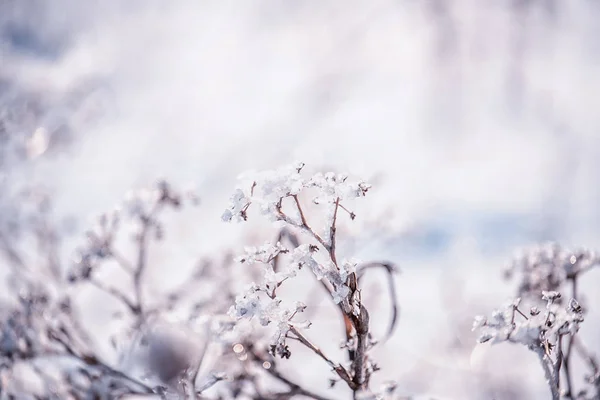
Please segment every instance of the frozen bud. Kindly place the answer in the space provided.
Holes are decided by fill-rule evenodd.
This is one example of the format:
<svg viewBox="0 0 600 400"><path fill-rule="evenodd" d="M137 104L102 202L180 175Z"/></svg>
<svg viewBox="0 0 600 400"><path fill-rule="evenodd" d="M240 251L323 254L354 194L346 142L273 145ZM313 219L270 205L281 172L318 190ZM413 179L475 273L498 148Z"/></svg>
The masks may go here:
<svg viewBox="0 0 600 400"><path fill-rule="evenodd" d="M485 343L489 341L495 337L492 334L488 333L483 333L485 334L480 335L478 339L479 343Z"/></svg>
<svg viewBox="0 0 600 400"><path fill-rule="evenodd" d="M486 325L487 324L487 320L485 316L476 316L474 319L473 323L472 330L473 331L482 327Z"/></svg>
<svg viewBox="0 0 600 400"><path fill-rule="evenodd" d="M296 306L296 311L298 312L302 312L307 308L306 304L303 303L298 301L295 306Z"/></svg>
<svg viewBox="0 0 600 400"><path fill-rule="evenodd" d="M529 312L531 316L535 316L539 315L540 312L538 308L534 306L533 308L532 306Z"/></svg>
<svg viewBox="0 0 600 400"><path fill-rule="evenodd" d="M390 394L391 394L396 390L398 386L397 382L393 381L387 381L381 384L381 392L389 395Z"/></svg>
<svg viewBox="0 0 600 400"><path fill-rule="evenodd" d="M233 217L233 212L232 214L231 210L228 209L224 211L221 217L221 220L224 222L229 222L231 221Z"/></svg>
<svg viewBox="0 0 600 400"><path fill-rule="evenodd" d="M561 298L561 294L559 292L555 291L542 291L542 299L550 303L554 303L557 300Z"/></svg>
<svg viewBox="0 0 600 400"><path fill-rule="evenodd" d="M573 298L571 298L568 305L568 310L571 312L576 313L580 313L583 311L581 306L577 300Z"/></svg>

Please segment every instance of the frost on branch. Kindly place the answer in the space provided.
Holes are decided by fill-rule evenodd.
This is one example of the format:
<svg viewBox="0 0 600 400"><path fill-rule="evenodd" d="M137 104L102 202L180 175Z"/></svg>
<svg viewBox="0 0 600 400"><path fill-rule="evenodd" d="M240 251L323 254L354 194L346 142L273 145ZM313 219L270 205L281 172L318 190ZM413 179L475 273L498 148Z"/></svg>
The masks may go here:
<svg viewBox="0 0 600 400"><path fill-rule="evenodd" d="M350 200L365 196L371 186L361 181L350 181L346 175L331 173L318 173L306 178L301 175L305 164L299 163L271 171L245 174L242 178L243 183L230 198L230 204L221 217L226 222L247 220L250 206L257 206L260 212L270 220L284 226L275 244L267 243L263 246L246 248L246 253L236 259L243 264L261 264L262 272L260 280L252 285L245 293L238 295L228 314L235 319L258 321L261 325L275 327L270 346L270 353L287 359L291 354L286 343L287 338L295 339L327 363L337 375L343 381L357 394L368 390L370 375L378 369L369 357L368 352L376 343L371 334L369 324L370 316L362 302L358 276L359 262L353 259L338 260L337 243L337 226L341 212L352 220L357 216L346 207ZM310 323L298 323L292 319L306 307L297 303L294 308L287 305L278 297L280 288L290 286L302 270L308 271L327 293L343 319L345 348L349 359L346 367L328 358L319 347L311 342L301 331ZM306 207L301 200L308 196L322 211L320 229L316 229L309 220ZM281 243L285 238L292 247L284 247ZM381 265L385 267L390 263L371 263L367 266ZM297 234L302 234L308 243L302 243Z"/></svg>
<svg viewBox="0 0 600 400"><path fill-rule="evenodd" d="M552 398L556 400L560 399L560 377L561 367L567 362L573 341L584 319L582 309L578 302L572 298L565 307L558 303L561 296L557 291L542 291L542 299L546 301L546 311L542 314L535 306L527 314L519 309L520 298L502 308L494 311L489 318L481 316L476 317L473 324L473 331L479 331L478 341L482 343L489 342L493 344L508 342L524 345L537 355L543 368L552 394ZM566 357L563 348L563 337L571 338Z"/></svg>
<svg viewBox="0 0 600 400"><path fill-rule="evenodd" d="M246 247L246 254L237 258L239 262L250 264L261 264L263 269L262 280L259 284L253 284L243 293L236 297L235 304L229 309L229 315L235 319L257 320L264 327L269 326L274 327L275 331L272 335L271 345L276 353L286 358L291 354L285 342L286 335L292 325L308 327L310 322L297 322L292 320L298 313L304 311L306 306L302 303L298 302L292 307L283 303L277 296L276 291L285 281L296 276L301 265L293 262L289 264L281 271L275 272L273 262L278 255L289 252L279 242L274 245L267 243L259 248L251 247Z"/></svg>
<svg viewBox="0 0 600 400"><path fill-rule="evenodd" d="M534 307L526 314L519 310L520 299L498 310L494 310L490 318L479 316L474 319L473 330L480 331L479 343L490 342L494 344L507 341L522 344L530 348L539 346L547 342L553 345L557 337L567 334L575 335L584 319L581 308L575 299L571 299L567 307L560 306L555 302L562 296L557 292L543 292L542 298L546 301L546 312L541 313Z"/></svg>
<svg viewBox="0 0 600 400"><path fill-rule="evenodd" d="M490 317L476 316L472 329L479 332L479 341L493 343L510 342L524 345L537 355L543 368L553 399L565 398L570 399L587 400L600 398L600 365L593 354L582 341L578 332L587 310L584 305L585 297L579 291L579 281L584 274L600 263L599 254L586 249L570 250L555 243L550 243L531 248L515 258L504 274L508 278L516 277L519 285L517 291L520 299L495 312ZM579 363L587 366L588 371L583 382L585 386L578 388L574 378L574 370L573 366L575 356ZM531 306L528 310L521 302L521 298Z"/></svg>
<svg viewBox="0 0 600 400"><path fill-rule="evenodd" d="M251 204L257 204L263 214L273 221L281 221L302 230L314 239L328 252L328 256L317 257L319 247L314 244L300 245L291 250L291 264L299 269L305 267L312 271L318 280L325 279L333 288L332 295L336 304L340 303L351 293L346 283L351 273L355 273L356 263L338 265L335 255L335 236L337 215L340 208L349 214L352 220L356 216L342 205L342 201L365 196L371 185L361 181L351 182L346 175L331 173L317 173L309 178L304 178L301 173L304 167L302 162L272 171L258 172L244 174L241 178L245 184L238 188L230 199L230 205L221 216L224 221L247 221L247 211ZM325 226L325 234L318 234L308 223L298 197L301 192L308 189L316 189L317 193L313 198L313 203L326 205ZM259 249L249 248L246 256L239 257L239 261L252 263L257 262L270 263L280 254L286 252L278 242L273 249L269 243ZM289 211L284 210L283 201L289 198L293 200ZM273 271L266 268L265 273L273 278ZM277 277L272 283L277 284Z"/></svg>
<svg viewBox="0 0 600 400"><path fill-rule="evenodd" d="M561 290L562 286L567 280L571 280L600 263L600 256L591 250L585 249L569 250L555 243L549 243L531 248L516 257L504 273L508 279L515 276L519 284L519 296L531 298L538 298L542 290L548 291Z"/></svg>
<svg viewBox="0 0 600 400"><path fill-rule="evenodd" d="M333 206L340 201L364 196L371 186L363 181L351 182L346 175L331 173L318 173L309 178L304 178L301 173L304 167L304 163L297 163L271 171L255 172L243 174L240 178L244 184L236 189L230 200L230 204L223 214L222 219L227 222L232 220L237 222L247 220L247 210L250 204L256 204L259 208L261 213L273 221L283 220L295 226L302 226L303 222L298 210L294 210L294 215L289 216L282 214L282 201L286 198L297 196L306 189L313 188L317 189L317 195L313 197L313 203L318 204L329 204L328 223L334 218L335 211Z"/></svg>
<svg viewBox="0 0 600 400"><path fill-rule="evenodd" d="M345 263L343 266L344 268L339 269L329 260L319 262L316 258L318 247L313 245L305 245L307 244L296 247L291 255L292 265L297 266L299 269L305 267L312 271L315 277L319 280L326 278L333 286L334 291L332 292L334 303L338 304L349 295L349 289L346 283L349 273Z"/></svg>

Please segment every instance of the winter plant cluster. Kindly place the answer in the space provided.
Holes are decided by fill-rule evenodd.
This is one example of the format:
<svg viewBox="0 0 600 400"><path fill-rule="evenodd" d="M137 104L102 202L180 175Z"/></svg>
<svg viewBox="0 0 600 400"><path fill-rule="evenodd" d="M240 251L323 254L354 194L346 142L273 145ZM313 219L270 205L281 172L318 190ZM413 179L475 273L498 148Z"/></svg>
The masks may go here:
<svg viewBox="0 0 600 400"><path fill-rule="evenodd" d="M150 247L164 239L167 231L162 220L166 215L199 202L195 195L180 192L163 180L153 188L130 193L120 207L100 215L69 263L63 262L59 249L60 235L52 221L49 198L30 195L26 200L34 204L15 226L27 222L17 241L8 229L2 229L2 253L9 271L0 327L0 392L3 398L70 399L108 399L135 396L165 398L217 398L282 399L300 396L326 400L318 388L304 387L278 369L278 359L290 359L294 340L331 368L331 383L343 382L357 398L380 398L393 392L394 385L385 385L381 394L371 392L369 382L377 367L369 352L378 342L370 333L369 314L362 301L360 279L368 269L381 268L391 277L396 268L389 263L362 263L351 258L341 258L336 247L338 222L342 213L351 220L356 217L349 207L353 199L365 196L371 186L339 174L317 174L305 179L302 164L273 171L245 176L222 220L246 221L252 204L276 224L275 241L256 247L246 247L240 257L221 255L201 260L190 276L174 289L157 294L151 286L148 276ZM333 360L308 334L311 323L303 316L307 307L303 302L280 299L280 292L305 273L331 298L331 307L339 313L346 360ZM92 290L117 306L112 318L119 322L117 330L97 334L90 326L89 313L81 297ZM249 286L241 293L235 284L240 276L247 277ZM308 209L314 206L318 218L309 223ZM389 333L396 322L395 306ZM32 247L39 253L32 258ZM390 294L395 302L393 286Z"/></svg>
<svg viewBox="0 0 600 400"><path fill-rule="evenodd" d="M53 219L50 198L41 192L29 191L19 196L20 211L0 220L0 247L6 279L0 310L0 399L287 399L294 398L333 399L345 392L349 398L369 400L403 399L396 382L372 385L372 377L379 369L372 350L389 338L396 328L398 308L394 276L398 270L392 263L378 260L361 261L342 250L343 225L357 218L352 205L370 193L371 185L338 173L308 173L300 162L275 170L243 174L221 218L225 223L267 220L272 240L259 240L246 247L231 243L231 254L215 254L201 260L173 287L165 289L151 279L153 249L161 245L169 235L166 223L172 215L200 202L194 193L180 191L164 180L151 188L130 193L117 208L98 217L67 262L62 255L60 229ZM577 334L588 312L577 283L600 259L590 251L570 251L553 244L527 251L508 268L505 277L518 280L518 298L487 317L477 317L473 327L479 334L479 342L496 344L506 342L522 345L538 356L553 399L598 399L600 394L600 372L596 359ZM384 317L364 303L371 294L362 279L371 269L385 272L393 314ZM315 292L325 297L325 305L338 320L340 349L328 348L320 335L311 301ZM330 387L307 384L285 366L295 365L299 353L328 368ZM102 300L101 306L111 310L110 325L93 326L96 312L86 299L91 293ZM387 332L376 335L371 326L376 317L389 320ZM579 359L588 372L582 379L574 373ZM306 297L307 281L317 290Z"/></svg>
<svg viewBox="0 0 600 400"><path fill-rule="evenodd" d="M235 304L228 313L236 320L255 319L263 326L273 325L275 329L270 346L271 355L288 359L291 355L287 340L296 340L326 362L336 374L354 393L356 398L377 398L369 390L370 377L377 369L377 365L369 356L369 351L377 342L370 332L370 316L362 301L362 293L358 279L366 269L379 266L391 274L396 269L389 263L362 263L354 259L340 258L336 247L338 218L342 215L354 220L355 214L346 206L354 199L364 197L370 188L366 182L350 180L346 175L330 173L318 173L306 179L302 174L305 165L301 163L274 171L246 174L242 178L246 185L237 189L222 217L224 221L244 221L248 219L248 210L253 203L266 218L281 225L289 237L289 245L285 246L279 241L245 249L246 253L237 260L245 264L258 264L262 270L261 281L252 284L247 290L236 297ZM310 321L300 319L307 305L299 302L288 304L278 297L278 292L284 285L291 285L301 270L308 270L329 295L333 306L337 308L344 323L344 346L347 350L348 358L346 363L334 361L306 336L305 332L310 326ZM307 198L323 209L323 217L319 226L309 223L303 199Z"/></svg>
<svg viewBox="0 0 600 400"><path fill-rule="evenodd" d="M564 399L591 400L600 398L600 371L598 362L584 344L578 334L581 325L584 321L587 308L582 295L578 289L578 282L586 272L600 263L600 256L588 250L567 250L556 244L548 244L530 250L515 259L513 263L506 271L506 278L518 278L518 297L503 307L494 311L489 317L479 316L475 318L472 329L479 332L479 342L496 344L507 342L524 346L538 357L553 400ZM577 356L588 371L581 382L576 382L573 372Z"/></svg>

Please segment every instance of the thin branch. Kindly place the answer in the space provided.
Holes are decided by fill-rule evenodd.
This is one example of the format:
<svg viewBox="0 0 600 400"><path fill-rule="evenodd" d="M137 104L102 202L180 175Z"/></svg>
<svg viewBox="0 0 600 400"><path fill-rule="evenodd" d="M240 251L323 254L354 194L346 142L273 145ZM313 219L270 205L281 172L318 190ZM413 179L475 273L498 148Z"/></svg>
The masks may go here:
<svg viewBox="0 0 600 400"><path fill-rule="evenodd" d="M563 361L562 341L563 335L559 334L556 347L557 347L557 353L556 360L554 363L554 375L556 378L556 382L557 388L560 392L560 372Z"/></svg>
<svg viewBox="0 0 600 400"><path fill-rule="evenodd" d="M358 282L362 278L368 269L380 267L384 269L387 274L388 288L392 306L390 322L386 334L383 339L383 341L388 340L394 332L398 319L400 309L397 295L396 286L394 278L394 274L400 270L396 266L388 262L373 262L362 265L357 268Z"/></svg>
<svg viewBox="0 0 600 400"><path fill-rule="evenodd" d="M126 273L134 274L134 269L130 262L124 257L116 250L112 246L112 239L108 238L102 238L93 232L88 232L90 238L99 243L106 249L108 253Z"/></svg>
<svg viewBox="0 0 600 400"><path fill-rule="evenodd" d="M110 254L115 260L120 267L127 272L133 275L135 271L132 265L129 261L113 248L109 249Z"/></svg>
<svg viewBox="0 0 600 400"><path fill-rule="evenodd" d="M525 320L529 320L529 317L522 312L518 307L514 307L514 310L522 316Z"/></svg>
<svg viewBox="0 0 600 400"><path fill-rule="evenodd" d="M115 288L110 286L106 285L100 281L90 278L89 281L90 283L106 293L109 294L125 304L134 315L138 315L142 312L139 306L129 299L128 299L126 295Z"/></svg>
<svg viewBox="0 0 600 400"><path fill-rule="evenodd" d="M154 393L153 389L142 382L120 371L115 369L102 361L94 355L90 354L79 354L73 347L54 332L50 331L50 338L61 344L69 355L89 366L96 367L114 376L136 385L142 390L142 393Z"/></svg>
<svg viewBox="0 0 600 400"><path fill-rule="evenodd" d="M355 328L357 343L355 357L353 361L353 369L354 371L353 380L356 386L354 389L356 394L357 390L364 389L368 386L369 377L366 371L367 350L369 327L369 315L365 307L361 303L359 316L351 315L351 319Z"/></svg>
<svg viewBox="0 0 600 400"><path fill-rule="evenodd" d="M329 251L328 245L308 224L305 215L301 206L297 195L293 195L294 200L301 219L301 226L298 226L308 232L312 236L327 250ZM287 217L282 211L283 216ZM296 226L298 224L291 224Z"/></svg>
<svg viewBox="0 0 600 400"><path fill-rule="evenodd" d="M225 377L215 376L217 375L212 375L209 380L203 383L200 387L195 389L196 391L196 395L199 395L206 390L213 386L217 383L225 379Z"/></svg>
<svg viewBox="0 0 600 400"><path fill-rule="evenodd" d="M571 365L570 360L573 353L573 347L575 336L571 335L567 344L567 348L563 362L564 368L563 367L566 383L566 397L572 397L574 390L571 373Z"/></svg>
<svg viewBox="0 0 600 400"><path fill-rule="evenodd" d="M546 380L549 386L551 392L552 400L560 400L560 396L559 387L556 381L557 381L558 377L556 376L552 367L552 362L551 360L542 347L536 347L532 349L538 357L543 368Z"/></svg>
<svg viewBox="0 0 600 400"><path fill-rule="evenodd" d="M339 208L340 198L338 197L335 202L335 206L332 220L330 228L329 243L328 252L333 263L337 268L336 250L336 226L338 210Z"/></svg>
<svg viewBox="0 0 600 400"><path fill-rule="evenodd" d="M290 330L296 336L299 341L311 350L325 361L338 375L342 380L346 381L349 386L353 389L355 388L355 385L347 370L342 366L334 362L329 358L315 345L306 338L299 330L292 326L291 325Z"/></svg>
<svg viewBox="0 0 600 400"><path fill-rule="evenodd" d="M340 203L339 202L339 207L344 210L348 214L352 221L353 220L354 220L356 216L356 214L355 213L349 210Z"/></svg>
<svg viewBox="0 0 600 400"><path fill-rule="evenodd" d="M279 380L289 386L291 390L291 395L300 395L315 399L316 400L331 400L328 398L322 396L303 388L298 384L285 377L274 368L274 364L270 368L264 368L271 376ZM256 361L262 364L269 361L261 357L253 351L247 353Z"/></svg>
<svg viewBox="0 0 600 400"><path fill-rule="evenodd" d="M143 275L147 266L147 244L148 236L151 226L151 224L156 214L160 209L163 203L159 200L148 214L148 215L141 217L143 226L138 239L138 254L133 279L136 302L136 306L140 309L140 314L142 314L143 305L142 292L142 287Z"/></svg>
<svg viewBox="0 0 600 400"><path fill-rule="evenodd" d="M564 369L563 367L566 383L566 397L572 397L574 393L574 388L571 373L571 357L573 353L573 348L575 337L575 335L571 335L567 344L567 348L565 356L563 361ZM578 297L577 288L577 274L574 274L571 279L571 291L572 289L571 297L575 299L579 298Z"/></svg>
<svg viewBox="0 0 600 400"><path fill-rule="evenodd" d="M201 351L195 364L189 374L193 389L196 391L195 383L197 379L198 374L210 343L210 331L208 326L205 331L205 341Z"/></svg>

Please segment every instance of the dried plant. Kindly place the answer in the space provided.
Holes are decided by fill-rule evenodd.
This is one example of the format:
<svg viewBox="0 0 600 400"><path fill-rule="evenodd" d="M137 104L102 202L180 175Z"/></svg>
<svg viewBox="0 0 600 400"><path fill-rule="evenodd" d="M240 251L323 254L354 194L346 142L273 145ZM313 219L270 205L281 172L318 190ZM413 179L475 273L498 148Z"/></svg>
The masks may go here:
<svg viewBox="0 0 600 400"><path fill-rule="evenodd" d="M369 314L362 301L360 278L371 269L380 268L388 273L390 292L394 305L388 336L393 332L397 318L396 294L392 276L396 269L391 263L364 263L351 259L339 260L336 246L338 214L343 212L353 219L356 215L347 208L349 200L365 195L370 186L362 182L351 183L343 175L317 174L308 179L302 178L300 165L276 171L257 174L246 192L238 189L223 219L246 220L249 206L254 202L272 220L286 226L277 231L277 242L256 248L246 248L245 254L234 261L228 254L201 261L190 277L177 287L157 297L148 280L149 247L167 234L160 217L170 210L178 210L186 203L197 203L197 197L188 198L162 180L155 188L131 193L120 207L99 217L96 226L87 232L85 244L77 249L74 265L65 265L58 256L59 234L53 228L48 198L30 213L30 231L37 241L43 263L29 260L12 241L4 241L3 254L13 267L9 279L14 298L3 307L0 341L0 391L1 395L38 398L121 398L133 395L169 398L207 398L206 390L214 387L216 398L282 399L297 396L325 399L317 390L303 386L279 370L276 357L288 358L292 355L287 341L296 340L329 364L336 379L345 383L355 394L355 398L387 398L394 393L395 385L386 385L380 395L369 392L370 377L377 369L368 352L377 342L370 333ZM346 361L333 361L305 332L311 323L297 320L307 307L299 301L289 305L279 297L284 282L290 286L302 269L309 271L329 295L345 326L343 344L348 356ZM118 331L107 338L119 360L111 361L82 317L86 305L80 302L78 294L95 289L114 300L118 308L113 317L120 322ZM318 193L313 202L327 209L324 234L307 223L307 210L301 206L301 194L312 190ZM239 281L260 281L242 293L238 293ZM117 265L118 281L106 278L104 271ZM134 246L121 246L123 232L131 236ZM275 332L269 337L254 325L274 327ZM293 205L291 212L284 209L284 199ZM168 322L177 310L179 323ZM262 264L260 272L251 264ZM287 390L274 390L281 385ZM265 378L272 382L266 386Z"/></svg>
<svg viewBox="0 0 600 400"><path fill-rule="evenodd" d="M355 220L352 202L365 196L372 187L364 182L333 173L307 175L302 163L270 171L243 174L222 220L244 222L261 213L272 225L274 241L245 247L242 255L214 254L199 261L189 277L170 289L152 287L149 277L151 246L165 238L164 215L199 201L162 180L154 188L130 193L120 207L99 217L96 226L87 232L85 243L77 249L74 263L68 266L60 258L60 235L53 224L50 199L38 191L25 192L18 214L0 227L1 253L9 266L7 295L0 309L0 392L3 398L65 399L145 397L199 399L285 399L296 397L331 399L328 388L307 384L286 369L301 359L294 354L298 348L331 368L330 385L343 385L351 391L354 399L402 399L396 382L387 382L381 387L372 389L371 378L378 368L371 349L392 335L399 317L394 275L399 269L388 261L360 261L339 250L344 221ZM587 314L587 304L577 285L582 275L598 264L599 258L590 250L569 251L554 244L532 249L514 261L504 276L518 279L518 298L488 317L477 317L472 329L480 331L479 342L521 344L536 354L545 373L552 399L591 400L600 396L600 371L597 360L583 343L578 331ZM341 355L319 342L323 339L309 321L315 310L305 293L307 280L327 297L331 313L339 315ZM372 270L385 271L392 308L387 331L377 335L372 332L372 319L381 317L364 304L370 293L361 286L361 279ZM114 300L116 331L95 333L82 317L90 311L79 295L91 291ZM587 366L587 377L577 379L573 365L579 362ZM131 237L132 245L124 246L123 237ZM109 342L112 354L102 347ZM559 293L569 293L567 302Z"/></svg>
<svg viewBox="0 0 600 400"><path fill-rule="evenodd" d="M347 206L352 200L366 195L371 186L361 181L352 181L345 175L330 173L324 174L318 173L308 178L303 177L304 164L300 163L273 171L247 174L242 177L245 185L237 189L233 196L229 207L222 216L224 221L247 221L250 205L258 206L261 213L273 222L283 225L284 229L279 237L288 236L290 246L285 246L279 241L250 248L237 260L245 264L260 264L262 268L262 282L252 284L246 292L238 295L229 315L238 320L255 319L263 326L272 325L274 330L270 347L271 355L288 359L291 355L287 340L294 340L299 342L328 364L335 373L354 393L355 398L364 398L369 392L370 376L379 368L369 356L369 351L377 342L371 335L369 313L362 301L363 293L359 285L359 277L367 270L376 266L382 266L390 275L392 297L395 301L392 275L396 268L390 263L362 263L353 259L340 259L336 245L339 214L343 214L352 220L357 216ZM280 298L279 293L285 285L293 285L293 281L302 269L308 269L329 295L344 322L344 346L347 350L348 363L341 363L332 359L304 333L312 324L306 320L298 320L307 306L299 301L289 305ZM324 209L324 222L319 223L320 229L308 222L306 208L300 197L313 190L312 203ZM396 309L395 305L389 334L393 330L396 319ZM307 239L308 243L302 243L301 238Z"/></svg>
<svg viewBox="0 0 600 400"><path fill-rule="evenodd" d="M538 356L553 399L591 400L600 398L600 372L596 358L591 354L578 335L579 329L584 320L586 309L581 302L582 297L578 289L578 281L582 275L598 264L600 259L594 252L584 249L571 251L553 243L533 248L516 258L507 270L505 276L510 279L515 276L519 279L518 293L519 297L503 308L494 311L490 319L480 316L475 319L472 329L480 331L479 342L501 343L508 342L524 345ZM579 356L588 369L588 373L584 378L580 390L576 389L573 374L573 366L575 354ZM521 298L534 302L528 311L522 311ZM545 312L540 311L536 303L540 299L545 302ZM565 303L561 294L570 291L569 300Z"/></svg>

